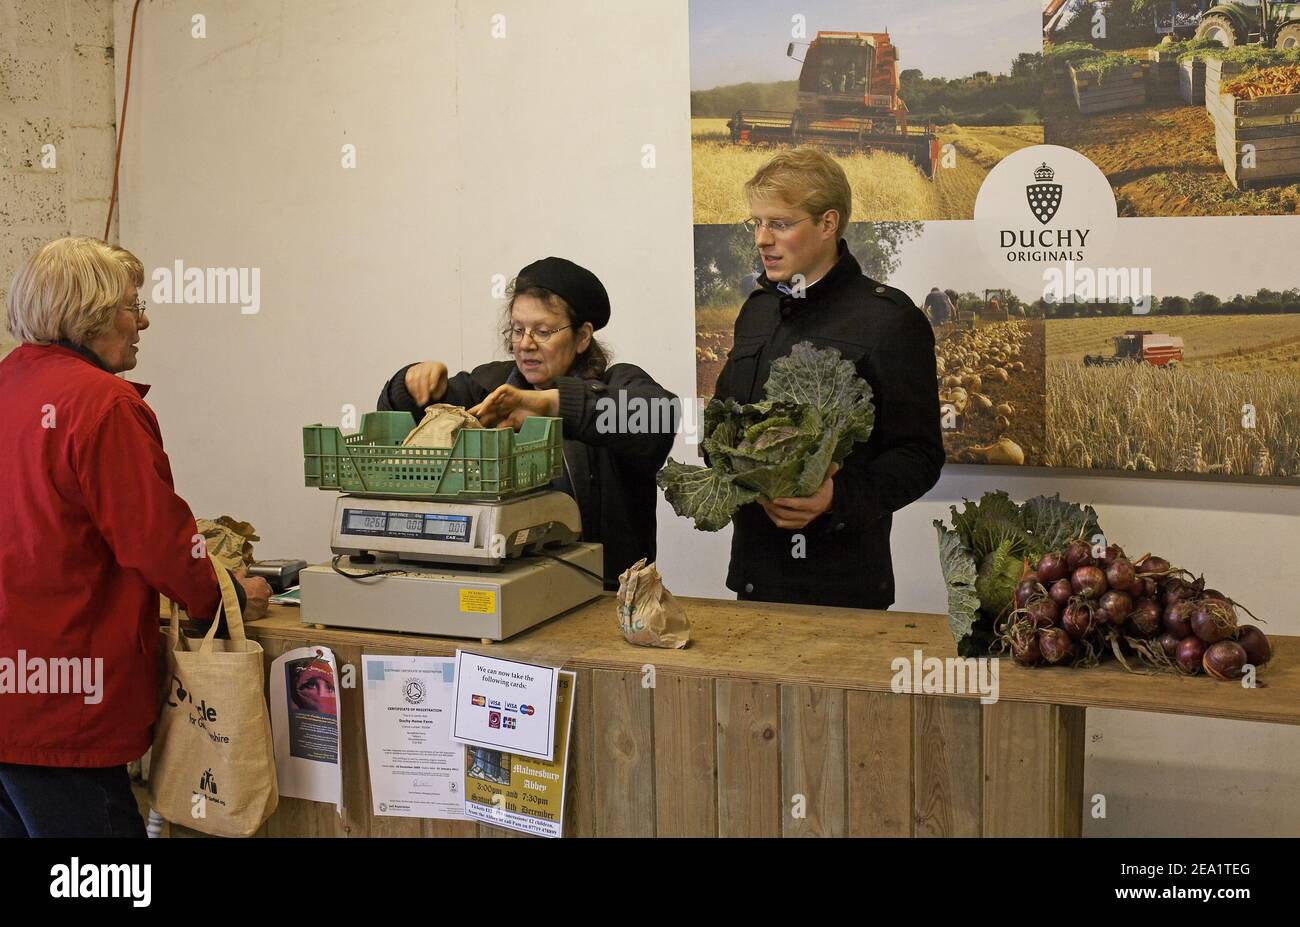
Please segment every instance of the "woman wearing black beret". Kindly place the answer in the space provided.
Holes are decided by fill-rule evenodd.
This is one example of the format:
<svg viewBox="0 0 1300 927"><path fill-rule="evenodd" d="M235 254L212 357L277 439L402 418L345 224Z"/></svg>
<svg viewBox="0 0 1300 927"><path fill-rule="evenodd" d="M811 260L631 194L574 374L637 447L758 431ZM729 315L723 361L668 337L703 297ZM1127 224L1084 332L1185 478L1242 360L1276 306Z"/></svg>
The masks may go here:
<svg viewBox="0 0 1300 927"><path fill-rule="evenodd" d="M585 540L603 544L605 588L617 589L619 574L640 558L656 559L656 475L671 449L678 419L676 398L640 368L630 364L609 364L607 350L592 334L609 322L610 304L605 288L593 273L564 258L548 257L523 267L511 285L503 320L504 345L514 360L489 362L450 377L444 363L429 360L402 367L386 384L378 400L378 410L408 411L418 423L427 405L440 402L465 407L487 427L510 426L517 429L530 414L563 418L565 471L552 487L573 495L580 510Z"/></svg>

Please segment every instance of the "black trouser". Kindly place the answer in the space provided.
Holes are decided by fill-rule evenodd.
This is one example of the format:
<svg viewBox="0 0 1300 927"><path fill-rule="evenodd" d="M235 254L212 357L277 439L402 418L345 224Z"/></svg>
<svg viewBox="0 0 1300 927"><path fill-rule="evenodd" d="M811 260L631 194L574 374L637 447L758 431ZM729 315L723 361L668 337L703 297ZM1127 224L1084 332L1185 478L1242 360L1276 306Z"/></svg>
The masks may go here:
<svg viewBox="0 0 1300 927"><path fill-rule="evenodd" d="M0 763L0 837L146 837L146 832L125 766L95 768L49 767Z"/></svg>

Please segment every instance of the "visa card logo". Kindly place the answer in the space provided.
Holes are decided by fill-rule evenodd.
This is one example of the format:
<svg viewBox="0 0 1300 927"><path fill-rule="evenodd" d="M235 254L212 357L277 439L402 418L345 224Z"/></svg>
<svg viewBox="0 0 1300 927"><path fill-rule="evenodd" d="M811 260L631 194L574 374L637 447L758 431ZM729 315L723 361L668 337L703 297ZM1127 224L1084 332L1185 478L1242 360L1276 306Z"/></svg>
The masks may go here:
<svg viewBox="0 0 1300 927"><path fill-rule="evenodd" d="M518 705L514 703L506 702L505 705L505 711L519 711Z"/></svg>
<svg viewBox="0 0 1300 927"><path fill-rule="evenodd" d="M488 708L500 710L502 706L500 701L496 700L489 700L488 704Z"/></svg>
<svg viewBox="0 0 1300 927"><path fill-rule="evenodd" d="M471 700L473 706L484 707L486 704L485 696L474 694Z"/></svg>

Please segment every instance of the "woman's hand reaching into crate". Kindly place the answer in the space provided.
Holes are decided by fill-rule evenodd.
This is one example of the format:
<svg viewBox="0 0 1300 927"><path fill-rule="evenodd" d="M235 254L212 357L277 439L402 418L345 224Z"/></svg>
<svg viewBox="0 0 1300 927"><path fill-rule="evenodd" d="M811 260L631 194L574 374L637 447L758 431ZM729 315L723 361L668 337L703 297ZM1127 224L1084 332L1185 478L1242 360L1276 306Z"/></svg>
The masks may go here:
<svg viewBox="0 0 1300 927"><path fill-rule="evenodd" d="M446 392L448 383L448 370L444 363L434 361L413 364L406 371L404 380L407 391L416 404L423 407L442 399Z"/></svg>
<svg viewBox="0 0 1300 927"><path fill-rule="evenodd" d="M497 388L480 403L469 410L487 429L507 425L517 431L528 416L559 416L559 389L537 390L523 390L507 384Z"/></svg>

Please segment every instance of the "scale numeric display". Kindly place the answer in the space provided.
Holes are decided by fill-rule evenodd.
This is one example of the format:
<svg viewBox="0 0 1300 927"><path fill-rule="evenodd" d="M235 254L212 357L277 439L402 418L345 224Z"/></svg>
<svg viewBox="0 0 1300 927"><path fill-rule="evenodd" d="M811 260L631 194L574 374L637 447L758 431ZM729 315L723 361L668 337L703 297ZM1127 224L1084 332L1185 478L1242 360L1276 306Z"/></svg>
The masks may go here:
<svg viewBox="0 0 1300 927"><path fill-rule="evenodd" d="M417 540L469 542L473 516L437 513L387 512L345 508L342 519L342 534Z"/></svg>

